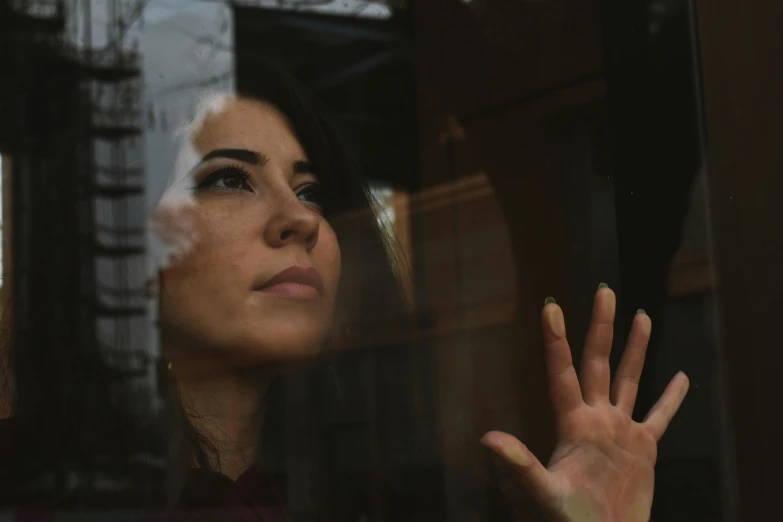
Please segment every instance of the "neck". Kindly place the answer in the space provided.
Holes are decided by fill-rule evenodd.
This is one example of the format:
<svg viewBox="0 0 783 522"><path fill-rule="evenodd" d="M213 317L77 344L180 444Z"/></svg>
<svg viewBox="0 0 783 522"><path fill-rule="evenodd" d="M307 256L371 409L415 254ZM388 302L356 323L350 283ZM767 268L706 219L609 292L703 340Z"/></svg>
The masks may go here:
<svg viewBox="0 0 783 522"><path fill-rule="evenodd" d="M263 369L233 369L211 372L178 372L176 364L171 370L177 381L177 387L186 415L195 429L215 445L218 454L220 472L235 480L259 458L258 449L263 420L263 399L272 375ZM218 463L212 462L213 467Z"/></svg>

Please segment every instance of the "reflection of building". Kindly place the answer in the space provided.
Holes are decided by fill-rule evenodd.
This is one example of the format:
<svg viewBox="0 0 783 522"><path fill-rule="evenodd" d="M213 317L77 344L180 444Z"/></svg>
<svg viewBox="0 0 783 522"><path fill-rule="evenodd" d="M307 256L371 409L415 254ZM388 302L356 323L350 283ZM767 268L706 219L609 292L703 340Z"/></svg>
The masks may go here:
<svg viewBox="0 0 783 522"><path fill-rule="evenodd" d="M0 64L8 76L0 87L0 150L8 160L4 180L10 206L4 205L4 234L11 236L4 258L5 268L13 268L4 287L11 287L14 363L19 373L19 397L27 401L28 422L37 423L42 446L58 449L60 479L70 473L74 455L84 451L90 436L104 441L101 451L112 452L122 445L124 450L101 455L109 467L146 442L128 424L126 433L116 434L117 426L108 426L108 419L122 419L127 412L116 399L134 377L148 378L150 371L142 345L131 354L130 317L144 317L145 308L135 305L129 285L117 283L132 278L135 265L143 266L143 207L133 203L143 190L138 181L138 156L129 151L140 130L138 123L138 57L120 45L120 23L111 17L103 23L112 27L114 38L98 42L91 40L94 21L90 9L93 2L69 2L53 0L0 1ZM105 322L114 335L111 349L106 348ZM148 413L149 405L139 399L129 406ZM84 421L85 416L107 421L107 425ZM116 8L117 1L102 5ZM97 432L85 433L88 426Z"/></svg>
<svg viewBox="0 0 783 522"><path fill-rule="evenodd" d="M100 318L116 319L145 313L140 306L133 306L127 284L116 283L129 279L127 266L134 266L133 256L143 255L143 202L131 200L143 194L138 154L131 150L141 128L138 101L138 55L124 50L118 41L108 41L100 49L90 47L93 21L88 13L91 2L80 3L80 9L64 2L15 0L4 4L3 21L8 23L11 47L6 62L16 74L14 82L4 82L4 120L15 123L3 126L0 144L7 153L12 166L14 233L13 255L17 319L21 340L29 329L34 309L36 320L51 307L66 307L56 314L76 314L73 321L62 318L53 322L74 329L72 341L85 347L96 345ZM77 25L78 46L66 34L66 28ZM128 326L115 336L117 344L130 338ZM34 291L41 284L50 291ZM53 270L50 260L58 260ZM47 300L38 306L36 299ZM135 222L127 221L135 213Z"/></svg>
<svg viewBox="0 0 783 522"><path fill-rule="evenodd" d="M90 145L88 135L89 104L81 88L81 77L78 69L60 50L66 21L63 2L13 2L0 3L3 44L1 48L3 67L14 81L2 81L0 144L12 170L13 237L8 258L13 258L14 341L19 350L53 350L53 339L61 339L64 347L94 350L94 325L92 309L94 300L94 260L87 240L92 232L92 201L88 193ZM39 353L35 357L45 358L51 354Z"/></svg>
<svg viewBox="0 0 783 522"><path fill-rule="evenodd" d="M430 0L412 3L412 14L393 13L396 24L236 7L237 85L251 75L254 56L268 56L284 64L337 114L355 149L362 151L366 173L407 191L410 260L415 274L416 315L422 349L431 355L436 421L447 463L471 476L481 476L485 463L475 443L485 429L501 428L520 435L542 459L551 448L553 429L538 316L544 297L554 294L567 312L576 360L590 314L590 297L601 279L623 292L618 323L621 332L640 305L662 323L675 309L684 322L667 321L669 337L683 332L670 325L688 324L699 340L687 349L711 358L713 347L705 331L705 312L716 280L706 245L682 245L701 248L694 258L675 257L681 218L663 219L660 204L681 212L698 165L688 25L681 1L659 10L671 10L661 20L648 3L600 2L530 2ZM690 430L715 443L715 424L706 421L672 436L691 451L669 455L659 474L670 498L676 497L692 476L705 496L716 495L717 453L684 432ZM662 345L651 348L639 403L649 403L670 374L660 368L682 355ZM449 518L469 519L475 506L476 487L443 478ZM687 504L682 496L669 507L661 505L662 518L679 511L717 515L716 504ZM396 334L393 321L378 318L375 331L381 347ZM405 64L404 52L408 19L415 24L415 55ZM416 136L416 143L393 143L371 123L385 122L393 138ZM705 238L704 208L693 206L697 237ZM405 98L417 96L416 116L405 124ZM366 110L387 93L398 94L383 111ZM412 61L417 72L415 89L402 85ZM674 298L694 300L679 310ZM386 78L386 91L379 93L380 78ZM397 66L397 78L383 76ZM702 396L701 410L708 410L708 400ZM440 139L446 130L454 142ZM612 139L627 145L613 149ZM335 226L351 227L349 218Z"/></svg>
<svg viewBox="0 0 783 522"><path fill-rule="evenodd" d="M141 100L141 58L137 50L129 48L124 39L124 11L133 12L142 6L140 2L121 2L107 3L107 13L100 13L104 23L95 22L97 14L90 11L93 2L85 2L81 11L72 10L69 14L74 19L85 44L72 47L70 53L82 64L83 86L91 100L91 192L94 210L93 253L95 260L95 307L97 338L102 353L109 365L127 373L128 377L149 377L151 369L145 332L148 328L144 274L145 265L146 211L142 138L143 118Z"/></svg>

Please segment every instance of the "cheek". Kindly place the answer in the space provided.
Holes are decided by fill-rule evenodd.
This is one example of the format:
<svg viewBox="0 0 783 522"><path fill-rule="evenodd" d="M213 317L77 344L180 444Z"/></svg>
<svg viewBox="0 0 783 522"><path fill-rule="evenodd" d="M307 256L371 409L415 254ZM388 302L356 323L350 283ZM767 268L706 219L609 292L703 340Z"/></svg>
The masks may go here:
<svg viewBox="0 0 783 522"><path fill-rule="evenodd" d="M214 308L214 304L235 298L234 294L248 287L252 278L252 262L249 258L249 233L240 227L232 226L237 219L206 212L195 220L198 238L190 252L163 273L167 292L186 307Z"/></svg>
<svg viewBox="0 0 783 522"><path fill-rule="evenodd" d="M189 254L163 272L161 289L160 314L162 333L170 342L209 346L229 347L241 344L241 337L245 335L248 310L247 300L258 264L258 253L249 242L250 233L240 227L230 226L236 223L236 219L225 215L223 220L200 220L199 239Z"/></svg>
<svg viewBox="0 0 783 522"><path fill-rule="evenodd" d="M206 278L221 277L227 277L242 272L241 267L248 247L249 235L248 231L236 225L237 221L242 219L241 216L230 216L223 213L205 212L197 218L195 226L198 234L198 239L189 255L185 257L178 266L181 270L192 272L193 276Z"/></svg>

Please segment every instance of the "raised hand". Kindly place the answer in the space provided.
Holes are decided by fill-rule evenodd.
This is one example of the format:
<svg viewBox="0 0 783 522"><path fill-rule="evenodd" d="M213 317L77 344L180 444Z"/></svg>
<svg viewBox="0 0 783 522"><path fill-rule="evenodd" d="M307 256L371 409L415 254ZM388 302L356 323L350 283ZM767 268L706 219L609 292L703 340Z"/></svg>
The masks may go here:
<svg viewBox="0 0 783 522"><path fill-rule="evenodd" d="M647 522L650 517L654 485L654 467L657 456L657 444L686 395L689 385L688 378L681 372L674 377L643 422L637 423L631 418L651 330L651 319L641 310L635 317L623 356L611 386L609 357L612 344L616 299L610 288L601 287L596 294L592 318L581 365L580 382L573 365L562 310L553 302L545 305L542 315L550 390L557 421L557 444L547 468L514 436L500 432L489 432L482 439L482 444L495 451L514 471L520 483L525 486L554 522Z"/></svg>

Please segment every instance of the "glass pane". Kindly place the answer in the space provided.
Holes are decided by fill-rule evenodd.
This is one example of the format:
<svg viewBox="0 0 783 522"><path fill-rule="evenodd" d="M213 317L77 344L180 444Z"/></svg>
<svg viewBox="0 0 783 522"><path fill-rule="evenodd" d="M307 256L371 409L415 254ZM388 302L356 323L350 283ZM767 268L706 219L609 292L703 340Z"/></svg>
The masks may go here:
<svg viewBox="0 0 783 522"><path fill-rule="evenodd" d="M596 1L409 0L0 0L0 58L8 75L0 87L2 326L0 332L0 507L14 520L34 511L48 517L181 518L185 520L556 520L560 521L737 520L740 494L732 440L740 426L731 417L721 306L724 279L712 227L725 209L711 191L705 107L700 28L717 32L718 19L699 16L697 0Z"/></svg>

